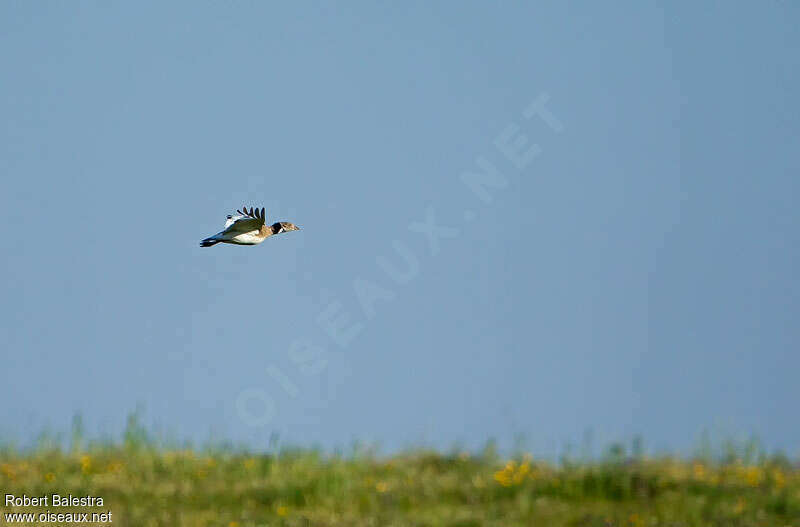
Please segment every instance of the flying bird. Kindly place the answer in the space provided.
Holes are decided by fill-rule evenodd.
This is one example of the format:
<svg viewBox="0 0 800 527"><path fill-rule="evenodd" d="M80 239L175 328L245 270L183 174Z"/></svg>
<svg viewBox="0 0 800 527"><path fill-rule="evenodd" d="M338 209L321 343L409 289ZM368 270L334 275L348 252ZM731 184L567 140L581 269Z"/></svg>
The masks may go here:
<svg viewBox="0 0 800 527"><path fill-rule="evenodd" d="M258 209L242 207L242 210L237 210L237 215L228 215L224 230L210 237L203 239L200 243L200 247L210 247L220 242L241 245L258 245L268 237L285 232L299 230L297 226L289 222L277 222L270 225L265 224L265 208Z"/></svg>

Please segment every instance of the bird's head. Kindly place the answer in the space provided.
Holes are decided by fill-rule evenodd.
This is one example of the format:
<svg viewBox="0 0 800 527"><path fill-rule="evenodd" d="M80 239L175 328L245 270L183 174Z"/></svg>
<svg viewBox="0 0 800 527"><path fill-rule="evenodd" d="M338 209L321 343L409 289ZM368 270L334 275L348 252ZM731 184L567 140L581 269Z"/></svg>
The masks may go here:
<svg viewBox="0 0 800 527"><path fill-rule="evenodd" d="M292 223L288 222L277 222L272 225L272 234L278 234L284 232L300 230L300 228Z"/></svg>

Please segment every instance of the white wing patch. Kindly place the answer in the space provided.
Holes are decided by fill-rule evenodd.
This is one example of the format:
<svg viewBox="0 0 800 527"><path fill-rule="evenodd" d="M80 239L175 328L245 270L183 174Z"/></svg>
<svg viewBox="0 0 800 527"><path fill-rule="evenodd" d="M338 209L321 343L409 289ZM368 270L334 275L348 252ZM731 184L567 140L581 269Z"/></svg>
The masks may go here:
<svg viewBox="0 0 800 527"><path fill-rule="evenodd" d="M243 215L235 214L237 215L227 215L227 217L224 228L226 229L232 225L237 221L240 219L247 217Z"/></svg>

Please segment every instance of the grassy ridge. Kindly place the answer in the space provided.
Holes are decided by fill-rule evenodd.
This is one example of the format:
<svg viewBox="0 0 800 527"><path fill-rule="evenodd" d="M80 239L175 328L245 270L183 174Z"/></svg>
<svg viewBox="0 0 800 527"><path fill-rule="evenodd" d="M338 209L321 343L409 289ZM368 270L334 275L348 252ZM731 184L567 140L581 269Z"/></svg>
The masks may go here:
<svg viewBox="0 0 800 527"><path fill-rule="evenodd" d="M539 525L546 526L796 526L800 527L800 467L780 457L744 461L736 456L718 462L663 458L629 457L618 449L599 462L549 464L524 455L508 460L499 458L490 448L479 454L457 453L449 454L421 451L381 458L367 453L348 455L324 455L316 451L287 449L275 454L254 455L229 449L192 450L160 448L132 433L123 444L65 448L49 447L23 452L8 448L0 453L0 489L5 493L33 496L54 494L103 497L103 508L2 507L2 513L27 511L113 511L113 526L217 526L238 527L268 525L419 526Z"/></svg>

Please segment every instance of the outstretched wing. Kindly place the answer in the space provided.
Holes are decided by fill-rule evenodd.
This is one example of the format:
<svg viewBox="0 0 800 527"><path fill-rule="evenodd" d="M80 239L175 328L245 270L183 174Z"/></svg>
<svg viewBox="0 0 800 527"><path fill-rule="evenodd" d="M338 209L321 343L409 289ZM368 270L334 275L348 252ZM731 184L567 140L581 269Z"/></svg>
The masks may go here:
<svg viewBox="0 0 800 527"><path fill-rule="evenodd" d="M225 224L224 228L226 229L232 225L232 224L241 219L245 218L245 216L238 214L233 215L229 214L230 215L227 215Z"/></svg>
<svg viewBox="0 0 800 527"><path fill-rule="evenodd" d="M237 210L237 215L229 215L227 218L225 232L239 232L243 233L258 230L265 224L265 208L257 209L252 207L248 210L245 206L241 210Z"/></svg>

